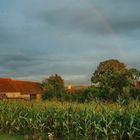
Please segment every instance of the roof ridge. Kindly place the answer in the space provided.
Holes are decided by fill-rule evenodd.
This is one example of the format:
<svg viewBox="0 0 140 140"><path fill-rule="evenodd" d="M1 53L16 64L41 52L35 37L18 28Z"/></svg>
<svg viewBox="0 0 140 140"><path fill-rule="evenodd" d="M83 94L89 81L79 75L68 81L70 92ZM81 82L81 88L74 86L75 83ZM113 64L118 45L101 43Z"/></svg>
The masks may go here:
<svg viewBox="0 0 140 140"><path fill-rule="evenodd" d="M13 80L11 78L7 77L0 77L0 79L7 80Z"/></svg>
<svg viewBox="0 0 140 140"><path fill-rule="evenodd" d="M0 80L8 80L13 81L22 82L35 83L39 84L39 82L33 81L23 80L13 79L9 77L0 77Z"/></svg>

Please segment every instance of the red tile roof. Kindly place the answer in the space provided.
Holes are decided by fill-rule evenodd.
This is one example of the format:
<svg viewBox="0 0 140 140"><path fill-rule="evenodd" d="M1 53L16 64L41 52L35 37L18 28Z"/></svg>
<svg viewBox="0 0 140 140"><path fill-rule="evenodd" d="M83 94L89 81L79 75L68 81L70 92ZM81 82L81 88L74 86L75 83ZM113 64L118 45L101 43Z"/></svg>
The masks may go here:
<svg viewBox="0 0 140 140"><path fill-rule="evenodd" d="M8 78L0 78L0 93L13 92L20 92L22 94L39 94L43 93L43 91L40 84L35 82L25 81L15 80Z"/></svg>

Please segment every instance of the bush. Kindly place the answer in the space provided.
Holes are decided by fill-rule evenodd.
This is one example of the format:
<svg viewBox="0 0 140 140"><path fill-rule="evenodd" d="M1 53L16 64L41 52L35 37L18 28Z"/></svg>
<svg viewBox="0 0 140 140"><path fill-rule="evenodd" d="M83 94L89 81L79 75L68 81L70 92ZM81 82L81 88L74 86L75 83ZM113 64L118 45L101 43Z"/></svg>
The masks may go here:
<svg viewBox="0 0 140 140"><path fill-rule="evenodd" d="M140 101L140 89L132 88L130 90L130 96L134 99L139 99Z"/></svg>
<svg viewBox="0 0 140 140"><path fill-rule="evenodd" d="M82 103L91 101L95 99L96 97L97 99L98 91L97 89L93 87L90 87L86 89L82 89L74 91L72 94L66 94L62 97L64 97L64 100L68 101L72 101L81 102Z"/></svg>

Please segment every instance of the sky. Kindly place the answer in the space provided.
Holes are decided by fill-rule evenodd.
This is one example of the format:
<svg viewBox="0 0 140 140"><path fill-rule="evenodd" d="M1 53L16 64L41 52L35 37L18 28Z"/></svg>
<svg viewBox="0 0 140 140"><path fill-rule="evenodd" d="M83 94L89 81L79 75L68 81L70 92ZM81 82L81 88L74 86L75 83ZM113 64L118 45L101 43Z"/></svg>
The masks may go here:
<svg viewBox="0 0 140 140"><path fill-rule="evenodd" d="M62 76L66 84L78 84L76 85L90 84L90 77L100 62L110 59L117 59L122 62L123 62L130 68L132 67L140 70L140 0L0 0L0 77L11 77L16 79L31 80L40 82L51 75L56 73Z"/></svg>

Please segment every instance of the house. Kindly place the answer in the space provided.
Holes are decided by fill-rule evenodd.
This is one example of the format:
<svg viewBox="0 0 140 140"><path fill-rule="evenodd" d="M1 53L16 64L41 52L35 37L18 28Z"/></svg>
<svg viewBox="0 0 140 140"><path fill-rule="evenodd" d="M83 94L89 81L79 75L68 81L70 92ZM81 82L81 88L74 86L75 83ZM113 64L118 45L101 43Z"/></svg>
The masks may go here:
<svg viewBox="0 0 140 140"><path fill-rule="evenodd" d="M43 90L40 84L35 82L26 81L16 80L8 78L0 78L0 99L21 99L30 100L34 99L38 101L41 100L41 95L43 94Z"/></svg>

